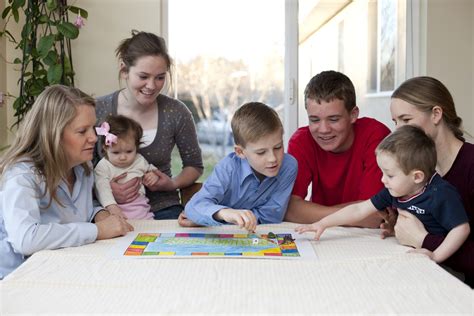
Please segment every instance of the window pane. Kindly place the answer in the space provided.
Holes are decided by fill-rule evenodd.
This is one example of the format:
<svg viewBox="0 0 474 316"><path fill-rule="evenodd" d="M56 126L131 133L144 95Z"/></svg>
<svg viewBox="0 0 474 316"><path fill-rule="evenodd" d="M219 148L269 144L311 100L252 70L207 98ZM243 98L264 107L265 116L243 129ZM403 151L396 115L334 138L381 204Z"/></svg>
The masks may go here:
<svg viewBox="0 0 474 316"><path fill-rule="evenodd" d="M377 1L369 1L367 10L368 14L368 34L367 47L368 61L367 80L368 84L367 91L369 93L377 93L377 73L378 69L377 66L377 62L378 55L377 50L378 46L377 41L378 16L377 11L378 13Z"/></svg>
<svg viewBox="0 0 474 316"><path fill-rule="evenodd" d="M397 16L396 11L396 1L390 0L379 0L380 10L380 22L381 26L380 33L380 91L390 91L394 90L395 84L395 57L397 33L397 25L396 20Z"/></svg>
<svg viewBox="0 0 474 316"><path fill-rule="evenodd" d="M239 106L248 101L260 101L276 108L279 113L283 115L284 85L284 37L285 33L284 0L171 0L169 4L169 38L170 54L174 58L175 66L173 87L175 96L187 104L193 113L203 154L205 160L211 160L211 165L233 150L233 141L230 125L231 116Z"/></svg>

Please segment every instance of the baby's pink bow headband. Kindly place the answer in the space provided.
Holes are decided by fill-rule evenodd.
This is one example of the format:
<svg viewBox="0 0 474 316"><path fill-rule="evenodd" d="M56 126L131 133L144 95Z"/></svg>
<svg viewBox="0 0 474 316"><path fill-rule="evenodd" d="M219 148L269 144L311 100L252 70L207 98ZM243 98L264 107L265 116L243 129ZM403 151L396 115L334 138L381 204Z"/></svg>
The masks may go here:
<svg viewBox="0 0 474 316"><path fill-rule="evenodd" d="M111 133L109 133L110 129L110 125L106 122L103 122L100 127L95 127L97 135L105 136L105 144L108 146L117 143L117 136Z"/></svg>

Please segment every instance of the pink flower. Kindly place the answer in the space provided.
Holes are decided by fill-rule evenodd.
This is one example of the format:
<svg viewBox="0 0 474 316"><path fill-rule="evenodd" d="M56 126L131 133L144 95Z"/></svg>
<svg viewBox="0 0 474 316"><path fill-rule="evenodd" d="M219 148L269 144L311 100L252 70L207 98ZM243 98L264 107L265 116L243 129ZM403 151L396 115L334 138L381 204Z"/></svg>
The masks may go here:
<svg viewBox="0 0 474 316"><path fill-rule="evenodd" d="M85 25L84 19L79 15L78 15L74 23L75 26L80 29L81 28Z"/></svg>

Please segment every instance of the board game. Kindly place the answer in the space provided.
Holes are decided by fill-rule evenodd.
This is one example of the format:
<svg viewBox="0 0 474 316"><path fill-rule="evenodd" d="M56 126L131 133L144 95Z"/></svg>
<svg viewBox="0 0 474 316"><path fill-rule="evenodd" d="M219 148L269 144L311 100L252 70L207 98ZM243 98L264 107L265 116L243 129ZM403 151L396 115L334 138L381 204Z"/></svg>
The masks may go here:
<svg viewBox="0 0 474 316"><path fill-rule="evenodd" d="M291 233L274 233L270 232L265 234L227 233L185 232L154 232L150 233L138 233L128 245L123 253L125 257L201 257L211 257L270 258L300 258L314 255L314 252L308 240L300 239L295 238Z"/></svg>

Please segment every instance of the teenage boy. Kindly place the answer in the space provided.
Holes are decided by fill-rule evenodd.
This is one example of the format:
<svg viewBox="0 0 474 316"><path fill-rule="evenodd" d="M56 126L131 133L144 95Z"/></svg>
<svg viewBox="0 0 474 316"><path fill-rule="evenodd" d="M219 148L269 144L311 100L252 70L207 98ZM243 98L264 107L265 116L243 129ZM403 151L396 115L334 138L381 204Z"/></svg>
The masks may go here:
<svg viewBox="0 0 474 316"><path fill-rule="evenodd" d="M368 200L348 206L333 214L326 217L314 224L296 227L297 232L315 231L318 240L326 228L338 225L350 224L378 211L382 211L389 206L407 211L416 216L424 225L426 230L431 234L446 236L442 244L432 252L426 249L419 249L410 251L424 253L437 263L442 262L451 256L464 242L470 233L470 229L467 216L460 196L454 187L446 181L435 171L437 159L436 148L433 140L418 127L406 125L399 128L380 143L376 150L377 162L383 174L382 181L385 188Z"/></svg>
<svg viewBox="0 0 474 316"><path fill-rule="evenodd" d="M179 219L179 223L183 226L192 226L193 223L206 226L219 225L226 223L235 224L250 231L255 231L256 225L266 223L278 223L283 220L296 176L297 170L297 161L289 155L284 153L283 138L283 127L278 115L271 107L259 102L252 102L242 105L235 113L231 123L235 144L235 152L230 154L219 162L201 188L186 205L184 213Z"/></svg>
<svg viewBox="0 0 474 316"><path fill-rule="evenodd" d="M382 188L381 178L382 174L376 163L375 154L375 148L390 132L386 126L374 119L368 118L358 118L359 110L356 104L355 89L350 79L342 73L333 71L324 71L312 78L305 88L305 105L309 120L309 125L298 129L289 140L288 153L295 157L298 162L298 173L293 190L285 220L293 222L308 224L319 220L350 203L367 199ZM375 214L353 225L365 227L379 227L382 218ZM311 194L311 201L305 201L310 183L312 185Z"/></svg>

